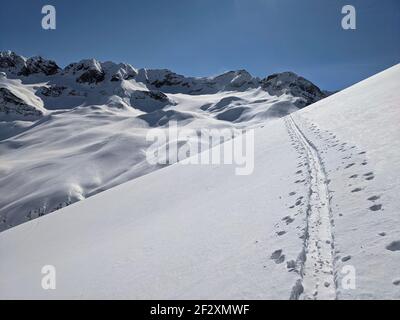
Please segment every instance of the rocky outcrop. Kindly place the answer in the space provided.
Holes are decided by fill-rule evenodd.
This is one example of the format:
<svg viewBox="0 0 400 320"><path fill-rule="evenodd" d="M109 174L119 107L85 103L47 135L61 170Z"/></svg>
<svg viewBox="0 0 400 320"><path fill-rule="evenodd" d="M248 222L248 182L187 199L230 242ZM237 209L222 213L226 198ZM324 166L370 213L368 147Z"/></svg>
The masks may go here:
<svg viewBox="0 0 400 320"><path fill-rule="evenodd" d="M37 74L41 73L47 76L53 75L61 71L59 67L55 62L51 60L47 60L39 56L38 57L28 58L30 59L26 60L25 64L21 69L21 70L18 75L28 76L32 74Z"/></svg>
<svg viewBox="0 0 400 320"><path fill-rule="evenodd" d="M122 63L118 64L116 64L112 62L104 62L106 63L102 63L102 67L105 71L110 81L115 82L119 82L125 80L129 80L134 79L137 75L138 74L136 69L131 66L132 65Z"/></svg>
<svg viewBox="0 0 400 320"><path fill-rule="evenodd" d="M133 79L137 75L137 71L131 65L122 63L118 64L111 62L106 62L102 63L94 59L86 59L88 60L83 60L77 63L73 63L69 65L64 69L63 74L73 76L76 78L76 82L80 83L97 84L106 81L116 82Z"/></svg>
<svg viewBox="0 0 400 320"><path fill-rule="evenodd" d="M105 79L105 74L102 69L101 65L97 60L93 59L89 59L87 60L83 60L77 63L71 63L64 69L63 74L68 76L73 76L76 78L76 82L81 83L85 83L90 84L95 83L97 84Z"/></svg>
<svg viewBox="0 0 400 320"><path fill-rule="evenodd" d="M62 86L49 86L47 87L42 87L39 92L42 95L48 97L58 97L62 95L63 93L67 88L68 87Z"/></svg>
<svg viewBox="0 0 400 320"><path fill-rule="evenodd" d="M187 77L175 73L166 69L140 69L137 76L135 78L136 81L144 83L150 88L153 89L160 90L167 93L183 93L196 95L201 94L210 94L222 91L227 91L231 90L242 91L259 86L259 79L252 77L246 70L230 71L215 77L205 77L201 78Z"/></svg>
<svg viewBox="0 0 400 320"><path fill-rule="evenodd" d="M23 99L19 97L10 90L4 87L0 87L0 115L8 115L21 117L32 118L37 118L42 116L43 112L33 105L31 105Z"/></svg>
<svg viewBox="0 0 400 320"><path fill-rule="evenodd" d="M59 67L54 61L45 59L39 56L27 59L23 57L18 55L11 51L6 51L4 52L0 52L0 71L4 72L11 75L18 76L23 76L27 77L33 74L42 74L46 76L54 75L62 70Z"/></svg>
<svg viewBox="0 0 400 320"><path fill-rule="evenodd" d="M0 70L5 72L10 71L20 70L24 65L25 67L26 59L21 56L18 55L11 51L3 51L5 52L0 52Z"/></svg>
<svg viewBox="0 0 400 320"><path fill-rule="evenodd" d="M308 105L316 102L326 97L327 95L323 93L320 89L311 82L302 77L299 76L292 72L284 72L271 75L267 77L261 81L262 88L267 91L270 95L279 96L285 94L289 94L293 96L298 98L295 103L297 107L302 108Z"/></svg>
<svg viewBox="0 0 400 320"><path fill-rule="evenodd" d="M165 94L159 91L145 91L137 90L131 95L130 102L131 106L142 111L147 113L162 109L163 108L168 105L174 105L174 102L168 98Z"/></svg>

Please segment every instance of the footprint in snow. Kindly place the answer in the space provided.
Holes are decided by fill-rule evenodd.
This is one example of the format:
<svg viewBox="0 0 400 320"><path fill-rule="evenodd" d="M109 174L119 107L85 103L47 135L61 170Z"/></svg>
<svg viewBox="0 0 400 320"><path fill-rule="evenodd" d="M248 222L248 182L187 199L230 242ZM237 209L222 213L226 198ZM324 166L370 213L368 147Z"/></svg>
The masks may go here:
<svg viewBox="0 0 400 320"><path fill-rule="evenodd" d="M377 204L372 206L369 208L371 211L378 211L382 209L382 205L381 204Z"/></svg>
<svg viewBox="0 0 400 320"><path fill-rule="evenodd" d="M393 280L392 284L393 282L393 285L399 286L400 284L400 279L396 279L394 280Z"/></svg>
<svg viewBox="0 0 400 320"><path fill-rule="evenodd" d="M287 216L283 218L282 221L285 221L287 225L288 225L294 221L294 219L289 216Z"/></svg>
<svg viewBox="0 0 400 320"><path fill-rule="evenodd" d="M392 251L400 251L400 241L394 241L392 242L388 245L386 247L387 250Z"/></svg>
<svg viewBox="0 0 400 320"><path fill-rule="evenodd" d="M287 268L289 271L290 272L295 271L296 269L296 262L293 260L289 260L291 261L287 261Z"/></svg>
<svg viewBox="0 0 400 320"><path fill-rule="evenodd" d="M372 201L375 201L381 198L380 197L380 196L375 195L370 197L366 200Z"/></svg>
<svg viewBox="0 0 400 320"><path fill-rule="evenodd" d="M351 256L349 255L344 257L340 260L343 262L349 261L351 258Z"/></svg>
<svg viewBox="0 0 400 320"><path fill-rule="evenodd" d="M285 256L286 255L282 254L282 249L278 249L280 250L277 250L272 253L270 258L277 264L280 264L284 262L285 260Z"/></svg>

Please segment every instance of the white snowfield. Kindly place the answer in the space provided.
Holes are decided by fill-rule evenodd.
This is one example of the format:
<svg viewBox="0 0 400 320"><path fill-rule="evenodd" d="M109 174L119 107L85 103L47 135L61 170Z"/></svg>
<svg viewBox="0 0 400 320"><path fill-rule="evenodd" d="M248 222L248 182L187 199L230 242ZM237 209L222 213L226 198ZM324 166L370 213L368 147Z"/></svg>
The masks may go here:
<svg viewBox="0 0 400 320"><path fill-rule="evenodd" d="M77 299L81 298L166 299L374 299L379 298L400 299L400 108L400 64L282 119L273 120L255 131L255 170L251 176L237 176L232 165L172 165L118 186L50 214L0 233L0 298ZM56 268L56 290L44 290L41 285L42 279L41 268L49 264Z"/></svg>
<svg viewBox="0 0 400 320"><path fill-rule="evenodd" d="M190 142L201 129L237 129L253 127L284 116L323 98L327 95L309 81L291 72L273 74L263 79L255 78L244 70L231 71L215 77L203 78L184 77L167 70L137 70L130 65L89 59L70 64L62 70L55 62L38 57L27 59L12 52L0 52L0 232L49 213L156 170L163 166L148 163L145 154L153 142L146 139L151 128L168 131L168 121L175 121L179 128L191 130L192 134L185 140Z"/></svg>

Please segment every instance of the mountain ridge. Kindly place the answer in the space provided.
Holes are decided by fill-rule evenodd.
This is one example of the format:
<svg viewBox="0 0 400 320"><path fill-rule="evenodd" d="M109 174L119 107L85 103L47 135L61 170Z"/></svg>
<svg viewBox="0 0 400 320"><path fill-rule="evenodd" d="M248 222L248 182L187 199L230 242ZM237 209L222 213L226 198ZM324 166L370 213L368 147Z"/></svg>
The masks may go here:
<svg viewBox="0 0 400 320"><path fill-rule="evenodd" d="M313 87L317 94L315 98L320 99L325 97L324 93L312 83L304 78L299 76L292 72L287 72L275 73L264 78L254 77L247 71L243 69L230 71L225 72L216 76L204 77L189 77L178 74L168 69L152 69L146 68L136 69L132 65L124 63L117 63L109 61L101 62L95 59L83 59L78 62L73 62L69 64L64 68L60 68L54 60L50 60L37 56L26 58L11 51L2 51L0 54L0 72L3 72L12 77L20 76L27 77L31 75L43 74L45 76L53 76L57 74L64 75L75 75L77 82L91 84L95 83L97 84L106 80L113 81L118 81L134 79L138 82L144 83L150 86L150 88L160 90L164 89L166 93L174 93L179 87L185 93L193 94L210 93L207 89L218 92L214 90L245 90L251 88L272 86L271 80L275 79L275 84L285 77L288 84L294 85L298 82L305 82L309 87ZM203 85L206 88L198 88Z"/></svg>
<svg viewBox="0 0 400 320"><path fill-rule="evenodd" d="M212 77L186 77L165 69L137 69L127 63L100 62L95 59L85 59L60 68L55 61L39 57L26 58L10 51L0 52L0 173L0 231L51 212L138 177L160 168L147 162L144 154L151 143L146 140L146 133L154 127L167 132L169 121L176 122L179 128L189 128L193 133L205 129L243 129L256 127L300 109L327 96L319 88L307 80L291 72L279 73L260 79L243 70L231 71ZM192 140L188 136L186 144Z"/></svg>

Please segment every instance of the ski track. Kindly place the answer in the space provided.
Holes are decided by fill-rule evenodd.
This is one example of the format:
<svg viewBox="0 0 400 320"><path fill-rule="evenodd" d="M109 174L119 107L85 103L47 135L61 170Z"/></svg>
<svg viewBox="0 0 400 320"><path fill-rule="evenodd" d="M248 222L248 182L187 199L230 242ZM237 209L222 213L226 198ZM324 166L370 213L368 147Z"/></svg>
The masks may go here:
<svg viewBox="0 0 400 320"><path fill-rule="evenodd" d="M298 126L292 116L285 117L286 126L290 134L294 137L304 150L309 170L309 204L307 209L304 248L305 257L301 269L301 285L297 282L294 289L299 293L294 296L298 299L310 299L329 300L336 299L336 288L334 276L334 268L333 264L334 258L334 244L332 232L332 228L333 222L329 205L330 201L326 175L323 165L318 152L314 145L310 142ZM301 288L299 292L299 285Z"/></svg>

